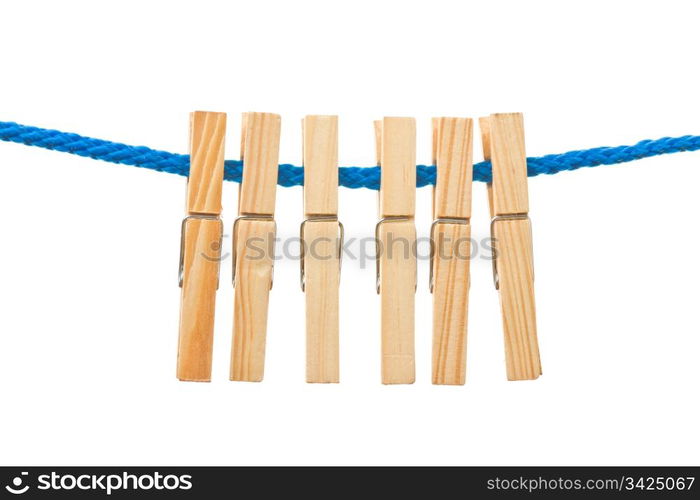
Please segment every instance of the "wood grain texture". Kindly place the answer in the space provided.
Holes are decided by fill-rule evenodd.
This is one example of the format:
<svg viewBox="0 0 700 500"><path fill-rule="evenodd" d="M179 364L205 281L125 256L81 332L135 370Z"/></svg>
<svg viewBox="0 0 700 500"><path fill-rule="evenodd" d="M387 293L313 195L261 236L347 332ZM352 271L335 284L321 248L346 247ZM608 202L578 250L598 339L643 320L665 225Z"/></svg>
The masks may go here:
<svg viewBox="0 0 700 500"><path fill-rule="evenodd" d="M382 120L374 120L373 123L375 135L376 159L377 165L381 165L381 155L382 149L381 145L382 139Z"/></svg>
<svg viewBox="0 0 700 500"><path fill-rule="evenodd" d="M381 184L379 196L381 217L396 216L413 216L415 212L416 166L416 126L414 118L385 117L382 122L381 133Z"/></svg>
<svg viewBox="0 0 700 500"><path fill-rule="evenodd" d="M472 120L468 118L457 118L443 117L438 119L437 127L439 131L436 138L438 142L435 154L437 170L437 180L434 195L434 204L435 218L471 218L472 178L473 174L472 161Z"/></svg>
<svg viewBox="0 0 700 500"><path fill-rule="evenodd" d="M495 215L525 213L529 211L527 184L527 167L524 141L523 118L521 113L508 113L490 115L489 124L490 149L493 175L493 203Z"/></svg>
<svg viewBox="0 0 700 500"><path fill-rule="evenodd" d="M258 382L263 379L264 370L269 294L271 284L275 230L274 221L240 220L237 225L236 246L236 280L234 292L234 320L230 380Z"/></svg>
<svg viewBox="0 0 700 500"><path fill-rule="evenodd" d="M376 151L376 161L377 165L381 167L382 143L382 120L374 120L373 123ZM378 214L381 210L380 206L381 202L381 198L379 195L377 198L377 202Z"/></svg>
<svg viewBox="0 0 700 500"><path fill-rule="evenodd" d="M210 381L211 376L215 305L215 297L218 277L222 231L220 221L212 219L187 219L185 223L184 233L183 276L182 284L177 367L177 378L186 381Z"/></svg>
<svg viewBox="0 0 700 500"><path fill-rule="evenodd" d="M526 380L538 378L542 372L538 345L535 308L531 226L529 220L500 220L494 224L494 234L497 253L496 261L500 286L499 290L503 321L507 372L508 380Z"/></svg>
<svg viewBox="0 0 700 500"><path fill-rule="evenodd" d="M469 275L469 261L471 250L470 225L450 222L439 222L433 228L433 343L432 380L434 384L460 385L465 383L466 371L466 353ZM433 138L435 142L433 147L437 170L437 180L434 192L434 213L436 219L444 218L469 219L471 215L472 165L472 120L467 118L451 118L443 117L434 122Z"/></svg>
<svg viewBox="0 0 700 500"><path fill-rule="evenodd" d="M239 193L239 214L255 214L274 215L277 178L278 172L281 119L279 115L270 113L245 113L243 120L241 157L243 161L243 170L242 181Z"/></svg>
<svg viewBox="0 0 700 500"><path fill-rule="evenodd" d="M416 230L414 220L392 221L381 224L378 230L381 251L379 257L381 284L380 293L381 301L382 384L412 384L415 380L415 350L414 345L415 315L416 257L410 246L416 239Z"/></svg>
<svg viewBox="0 0 700 500"><path fill-rule="evenodd" d="M304 225L304 252L306 320L306 380L310 383L337 383L339 379L339 264L338 251L339 243L339 221L308 220ZM306 216L337 216L338 204L338 168L337 164L338 136L338 121L336 116L310 115L303 120L303 151L305 175L304 198L304 212Z"/></svg>
<svg viewBox="0 0 700 500"><path fill-rule="evenodd" d="M416 174L415 161L415 120L411 118L400 118L386 117L381 121L374 121L378 163L381 168L381 185L379 195L379 213L381 218L406 216L407 220L386 220L377 227L381 314L382 384L412 384L415 380L415 348L414 343L415 313L416 259L412 247L416 239L416 231L414 219Z"/></svg>
<svg viewBox="0 0 700 500"><path fill-rule="evenodd" d="M304 237L307 245L304 257L305 261L306 329L306 381L310 383L339 383L339 281L338 238L339 230L337 221L310 221L305 224Z"/></svg>
<svg viewBox="0 0 700 500"><path fill-rule="evenodd" d="M466 377L466 351L470 260L471 246L470 239L471 229L468 224L438 224L434 232L435 242L435 253L433 257L433 338L432 361L432 384L464 385Z"/></svg>
<svg viewBox="0 0 700 500"><path fill-rule="evenodd" d="M304 210L306 215L336 215L338 211L338 116L309 115L303 119L303 155L304 177L310 182L305 182L304 188Z"/></svg>
<svg viewBox="0 0 700 500"><path fill-rule="evenodd" d="M493 242L496 252L496 267L499 278L499 291L503 323L508 380L529 380L538 378L542 371L537 337L531 226L528 219L513 220L497 220L493 225ZM521 114L499 114L479 119L485 159L492 161L493 182L489 184L489 206L492 217L498 215L527 214L529 208L527 188L527 172L524 142L523 120Z"/></svg>
<svg viewBox="0 0 700 500"><path fill-rule="evenodd" d="M431 165L437 165L437 151L439 139L439 118L433 117L431 120L431 132L432 136L431 147ZM431 208L431 212L433 219L436 218L436 204L435 185L433 185L432 190Z"/></svg>
<svg viewBox="0 0 700 500"><path fill-rule="evenodd" d="M211 381L215 300L218 278L222 232L221 221L217 218L195 218L187 218L183 223L181 297L177 367L176 374L179 379L185 381ZM218 216L221 212L226 114L222 113L196 111L190 114L190 166L186 196L186 212L190 215Z"/></svg>
<svg viewBox="0 0 700 500"><path fill-rule="evenodd" d="M489 161L491 160L491 155L490 146L491 148L490 134L489 117L480 117L479 122L482 140L482 147L484 160ZM487 182L487 195L489 207L489 212L491 217L494 217L493 194L493 186L492 182Z"/></svg>
<svg viewBox="0 0 700 500"><path fill-rule="evenodd" d="M189 214L204 214L217 215L221 213L222 209L221 203L224 166L224 149L226 125L226 113L221 113L196 111L190 114L190 169L189 173L186 200L186 209Z"/></svg>

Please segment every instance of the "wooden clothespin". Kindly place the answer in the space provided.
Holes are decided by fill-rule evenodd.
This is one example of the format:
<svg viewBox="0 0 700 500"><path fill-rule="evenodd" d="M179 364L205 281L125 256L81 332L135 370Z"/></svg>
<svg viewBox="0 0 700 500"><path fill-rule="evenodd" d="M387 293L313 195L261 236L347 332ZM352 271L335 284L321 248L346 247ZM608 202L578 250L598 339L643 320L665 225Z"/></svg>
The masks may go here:
<svg viewBox="0 0 700 500"><path fill-rule="evenodd" d="M337 160L338 138L338 117L313 115L303 119L304 209L305 219L300 226L301 254L301 286L306 296L306 381L310 383L339 383L339 284L343 235L343 227L338 218L338 169Z"/></svg>
<svg viewBox="0 0 700 500"><path fill-rule="evenodd" d="M233 252L234 322L230 378L234 381L259 381L263 380L269 292L272 287L276 224L274 220L276 186L277 182L281 119L279 115L267 113L245 113L243 117L241 152L243 163L243 174L239 194L238 216L233 227Z"/></svg>
<svg viewBox="0 0 700 500"><path fill-rule="evenodd" d="M223 225L220 219L224 162L224 149L226 122L226 113L198 112L190 114L190 167L187 187L186 208L187 215L182 223L179 275L179 284L181 288L181 302L177 370L177 378L184 381L207 381L211 379L215 301L220 263L220 256Z"/></svg>
<svg viewBox="0 0 700 500"><path fill-rule="evenodd" d="M466 366L466 350L470 256L471 252L470 231L472 176L472 120L467 118L440 118L433 121L434 160L437 167L437 180L433 195L433 222L431 228L432 251L430 269L430 289L433 294L433 331L432 380L433 384L460 385L465 384Z"/></svg>
<svg viewBox="0 0 700 500"><path fill-rule="evenodd" d="M409 118L386 117L380 122L374 122L379 146L378 157L381 168L381 185L379 195L379 211L380 219L376 226L375 235L377 246L377 277L376 287L381 299L382 384L409 384L415 382L415 357L414 338L415 316L416 266L415 244L416 240L416 229L414 220L416 179L416 134L415 119Z"/></svg>
<svg viewBox="0 0 700 500"><path fill-rule="evenodd" d="M485 159L491 159L493 179L488 191L492 218L491 226L494 284L499 291L503 321L507 374L508 380L529 380L538 378L542 374L537 336L534 288L534 275L531 227L527 186L527 166L524 142L523 116L519 113L495 114L480 120Z"/></svg>

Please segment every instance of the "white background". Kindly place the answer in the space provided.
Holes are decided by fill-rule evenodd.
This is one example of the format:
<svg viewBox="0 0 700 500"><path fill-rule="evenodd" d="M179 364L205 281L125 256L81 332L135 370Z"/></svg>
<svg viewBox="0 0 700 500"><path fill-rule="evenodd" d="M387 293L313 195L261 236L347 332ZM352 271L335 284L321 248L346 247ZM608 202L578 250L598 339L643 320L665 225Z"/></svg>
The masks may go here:
<svg viewBox="0 0 700 500"><path fill-rule="evenodd" d="M341 283L341 384L304 384L304 320L297 261L278 262L271 299L266 374L261 384L227 382L232 323L232 290L228 281L230 261L224 262L218 298L212 384L177 383L175 376L179 294L176 278L185 178L0 142L2 237L0 248L0 460L1 464L695 464L700 456L697 389L700 322L698 314L700 153L688 153L531 179L530 196L534 228L538 321L544 375L535 382L506 382L499 307L489 261L473 261L470 297L467 384L459 388L430 385L431 299L427 289L427 263L420 262L417 300L417 383L412 386L382 386L379 382L379 301L374 292L374 268L346 260ZM11 2L0 14L0 119L178 152L187 151L188 112L199 109L229 112L227 158L238 158L241 111L272 111L283 115L281 161L301 164L301 116L315 113L340 114L340 165L374 165L372 120L388 114L418 118L418 161L429 163L430 116L478 116L497 111L524 111L529 156L663 137L699 133L697 2L361 2L121 2ZM377 217L375 191L340 189L340 215L349 237L371 236ZM302 216L302 188L278 189L277 216L280 236L296 236ZM473 235L488 236L488 212L483 183L474 188ZM417 193L418 234L428 236L431 189ZM229 233L235 215L237 184L225 183L224 220ZM481 146L475 143L475 161L481 160Z"/></svg>

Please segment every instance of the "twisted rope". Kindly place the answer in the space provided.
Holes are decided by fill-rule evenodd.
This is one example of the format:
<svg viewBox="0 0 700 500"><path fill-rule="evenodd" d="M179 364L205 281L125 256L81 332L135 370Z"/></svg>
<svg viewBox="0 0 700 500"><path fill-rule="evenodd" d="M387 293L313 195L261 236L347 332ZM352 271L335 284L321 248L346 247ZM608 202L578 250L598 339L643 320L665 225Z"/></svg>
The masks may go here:
<svg viewBox="0 0 700 500"><path fill-rule="evenodd" d="M143 146L134 146L86 137L76 134L22 125L11 122L0 122L0 140L49 149L119 164L129 165L186 176L189 170L189 156L151 149ZM674 138L666 137L654 140L644 140L630 146L604 147L527 158L528 176L551 174L586 167L617 164L665 154L700 150L700 136L687 135ZM350 166L339 168L339 185L349 188L380 189L380 167L358 167ZM304 185L304 168L288 164L280 164L277 184L286 187ZM417 188L435 183L436 170L434 166L417 165ZM225 180L240 182L243 168L242 161L226 159L224 176ZM473 177L475 181L489 182L491 178L491 162L474 163Z"/></svg>

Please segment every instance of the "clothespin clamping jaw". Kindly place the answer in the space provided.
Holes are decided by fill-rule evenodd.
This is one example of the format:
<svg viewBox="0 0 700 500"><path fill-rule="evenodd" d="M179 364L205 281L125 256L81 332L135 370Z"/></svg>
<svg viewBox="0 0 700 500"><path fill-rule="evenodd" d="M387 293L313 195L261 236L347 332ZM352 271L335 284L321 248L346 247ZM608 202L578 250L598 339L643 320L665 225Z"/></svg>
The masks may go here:
<svg viewBox="0 0 700 500"><path fill-rule="evenodd" d="M480 124L485 158L491 160L493 179L488 191L492 218L491 227L494 285L499 290L503 322L508 380L529 380L538 378L542 374L537 336L534 289L534 274L532 237L527 186L527 166L524 142L523 116L519 113L494 114L487 118L480 119Z"/></svg>
<svg viewBox="0 0 700 500"><path fill-rule="evenodd" d="M255 382L263 380L269 294L273 281L274 248L276 229L274 218L276 186L277 182L281 119L279 115L267 113L245 113L243 117L241 152L243 163L243 175L239 193L238 217L233 225L233 249L234 321L230 379L234 381L247 381Z"/></svg>
<svg viewBox="0 0 700 500"><path fill-rule="evenodd" d="M433 222L431 228L431 255L429 285L433 296L433 331L432 380L433 384L464 385L466 375L466 349L470 261L471 253L470 231L472 176L472 120L468 118L435 118L433 122L433 160L437 170L436 185L433 194Z"/></svg>
<svg viewBox="0 0 700 500"><path fill-rule="evenodd" d="M181 301L177 369L177 378L184 381L211 381L215 302L218 281L223 224L220 218L224 162L224 149L226 122L226 113L198 112L190 114L190 167L187 187L186 208L187 215L182 223L179 275L179 284L181 288Z"/></svg>
<svg viewBox="0 0 700 500"><path fill-rule="evenodd" d="M380 219L375 228L377 271L376 289L381 298L382 384L412 384L415 380L415 349L414 344L416 276L417 268L415 250L416 243L415 210L416 166L416 134L415 119L409 118L386 117L380 122L375 122L378 148L378 162L381 168L381 183L379 195L379 211Z"/></svg>
<svg viewBox="0 0 700 500"><path fill-rule="evenodd" d="M344 230L338 218L338 168L337 161L338 139L338 117L314 115L304 117L303 124L304 206L305 219L300 226L300 277L301 287L306 296L306 381L310 383L339 383L339 283Z"/></svg>

